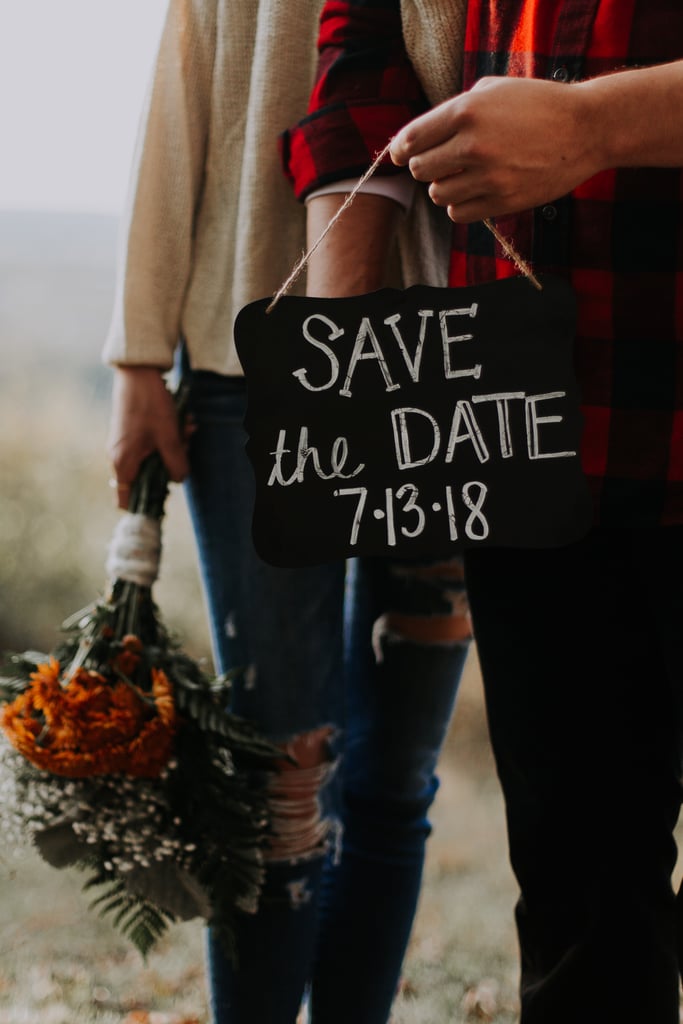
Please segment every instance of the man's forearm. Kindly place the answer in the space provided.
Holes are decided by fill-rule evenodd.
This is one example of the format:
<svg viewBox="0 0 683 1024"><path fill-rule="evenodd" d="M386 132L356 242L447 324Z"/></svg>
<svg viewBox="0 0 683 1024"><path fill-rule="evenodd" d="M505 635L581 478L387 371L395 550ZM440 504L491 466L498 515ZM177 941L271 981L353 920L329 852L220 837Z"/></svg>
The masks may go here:
<svg viewBox="0 0 683 1024"><path fill-rule="evenodd" d="M572 87L581 91L586 99L593 135L596 140L601 162L605 168L642 166L683 167L683 60L671 64L620 72L587 81Z"/></svg>
<svg viewBox="0 0 683 1024"><path fill-rule="evenodd" d="M373 194L359 194L343 214L313 255L308 265L307 292L310 296L329 297L343 297L375 290L385 285L387 261L398 220L401 215L401 207L391 199ZM307 230L309 247L317 240L344 200L344 194L336 193L313 198L307 205Z"/></svg>

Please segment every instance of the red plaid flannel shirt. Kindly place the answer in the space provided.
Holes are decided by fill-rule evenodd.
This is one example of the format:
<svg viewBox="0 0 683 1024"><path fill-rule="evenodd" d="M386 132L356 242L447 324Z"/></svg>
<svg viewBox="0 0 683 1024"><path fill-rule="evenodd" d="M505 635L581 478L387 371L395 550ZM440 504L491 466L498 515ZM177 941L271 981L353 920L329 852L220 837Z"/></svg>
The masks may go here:
<svg viewBox="0 0 683 1024"><path fill-rule="evenodd" d="M514 217L499 218L498 225L536 269L568 276L577 292L579 311L576 357L584 414L583 464L595 497L598 520L615 525L665 525L683 522L683 177L680 169L618 169L598 175L561 200ZM329 181L361 173L392 133L427 106L402 47L399 0L327 1L321 17L319 74L306 119L284 136L285 164L300 197ZM469 0L463 82L465 90L483 75L533 76L568 81L623 68L663 63L683 57L683 5L677 0L530 0L514 4L505 0ZM450 281L454 285L489 281L516 273L483 225L454 226Z"/></svg>

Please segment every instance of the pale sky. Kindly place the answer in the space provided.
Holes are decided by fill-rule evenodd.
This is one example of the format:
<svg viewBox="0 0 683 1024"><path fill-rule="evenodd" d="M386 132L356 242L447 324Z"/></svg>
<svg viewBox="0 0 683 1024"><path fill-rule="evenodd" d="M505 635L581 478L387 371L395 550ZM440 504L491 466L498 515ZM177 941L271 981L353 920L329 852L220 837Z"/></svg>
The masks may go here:
<svg viewBox="0 0 683 1024"><path fill-rule="evenodd" d="M150 77L168 0L0 0L0 208L71 210L119 213L124 199L138 119Z"/></svg>

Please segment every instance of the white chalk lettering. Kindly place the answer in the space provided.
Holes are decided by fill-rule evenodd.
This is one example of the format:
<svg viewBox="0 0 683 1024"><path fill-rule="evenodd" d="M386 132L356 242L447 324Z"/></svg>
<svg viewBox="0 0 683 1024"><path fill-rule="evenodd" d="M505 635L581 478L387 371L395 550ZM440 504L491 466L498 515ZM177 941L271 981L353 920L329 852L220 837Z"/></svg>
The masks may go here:
<svg viewBox="0 0 683 1024"><path fill-rule="evenodd" d="M308 371L303 367L293 371L293 375L307 390L315 392L325 390L333 386L336 382L339 375L339 362L333 350L321 340L314 337L310 332L309 326L313 320L318 320L327 325L330 331L327 337L327 341L333 341L343 336L344 330L327 317L321 314L314 314L306 318L302 326L302 333L306 340L326 354L330 362L330 377L326 382L316 386L308 382Z"/></svg>
<svg viewBox="0 0 683 1024"><path fill-rule="evenodd" d="M416 516L416 524L412 530L405 526L401 526L401 533L408 538L415 537L422 533L424 529L426 520L425 513L421 506L417 504L417 499L419 492L417 487L411 483L406 483L400 487L396 493L396 497L399 501L407 494L407 500L403 507L403 512L414 512Z"/></svg>
<svg viewBox="0 0 683 1024"><path fill-rule="evenodd" d="M398 530L404 538L413 539L419 537L427 529L428 517L424 504L420 504L420 491L418 486L411 482L407 482L394 491L392 487L384 487L384 508L379 501L373 511L373 518L385 526L387 547L396 547ZM480 480L469 480L456 490L450 485L445 486L448 535L452 542L459 539L457 502L459 498L468 514L464 526L465 535L472 541L484 541L490 534L490 525L483 509L489 488ZM370 493L366 487L336 488L333 492L334 497L353 496L357 498L350 531L350 546L357 546ZM430 511L441 512L443 507L440 501L433 501ZM375 505L373 500L369 507Z"/></svg>
<svg viewBox="0 0 683 1024"><path fill-rule="evenodd" d="M473 339L473 334L469 333L454 335L448 335L448 319L453 316L468 316L472 318L476 316L479 304L474 303L468 307L439 311L439 322L442 340L444 371L446 379L451 379L465 377L472 377L479 379L482 369L481 364L475 364L473 368L456 370L451 367L451 345Z"/></svg>
<svg viewBox="0 0 683 1024"><path fill-rule="evenodd" d="M368 317L363 316L357 335L343 386L339 394L345 397L351 397L350 385L358 362L365 360L375 360L378 364L385 382L387 392L397 390L401 385L394 383L390 375L389 370L378 340ZM370 350L364 352L364 346L367 338L370 343Z"/></svg>
<svg viewBox="0 0 683 1024"><path fill-rule="evenodd" d="M404 407L392 410L391 416L397 465L400 470L408 469L427 464L435 457L439 449L441 437L438 423L431 414L421 409L412 407ZM430 422L433 433L433 442L431 451L426 455L415 459L412 454L410 436L407 424L407 414L417 415Z"/></svg>
<svg viewBox="0 0 683 1024"><path fill-rule="evenodd" d="M387 533L387 542L390 547L396 546L396 537L394 517L394 510L393 493L391 488L385 488L386 525Z"/></svg>
<svg viewBox="0 0 683 1024"><path fill-rule="evenodd" d="M383 322L390 327L396 339L413 382L419 382L420 369L428 319L434 315L434 310L418 310L420 321L419 335L414 357L410 356L403 338L398 329L398 324L401 318L398 313L386 318Z"/></svg>
<svg viewBox="0 0 683 1024"><path fill-rule="evenodd" d="M571 457L577 455L576 451L540 452L538 424L545 424L562 422L563 418L561 415L545 416L539 416L537 406L539 402L557 399L566 397L566 392L559 391L525 397L525 414L528 454L530 460Z"/></svg>
<svg viewBox="0 0 683 1024"><path fill-rule="evenodd" d="M359 469L350 474L345 475L342 471L346 463L349 454L347 437L341 436L336 438L332 446L331 457L332 475L346 478L357 475Z"/></svg>
<svg viewBox="0 0 683 1024"><path fill-rule="evenodd" d="M367 498L367 488L362 487L356 488L343 488L334 490L334 496L354 495L358 495L358 502L354 515L350 539L350 544L354 546L357 542L361 519Z"/></svg>
<svg viewBox="0 0 683 1024"><path fill-rule="evenodd" d="M445 459L447 463L452 462L454 457L456 445L468 440L472 443L475 452L480 462L485 464L489 459L489 452L469 401L463 399L456 403L450 430ZM461 425L464 426L464 432L460 432Z"/></svg>
<svg viewBox="0 0 683 1024"><path fill-rule="evenodd" d="M282 463L285 455L292 453L292 449L286 447L287 441L285 428L279 431L276 449L270 453L275 459L268 481L268 486L279 485L288 486L294 483L302 483L307 465L311 465L318 478L325 480L336 478L350 479L362 471L364 464L359 464L350 474L343 471L348 455L348 443L345 437L338 437L333 444L331 460L332 465L329 473L324 471L321 466L319 453L317 447L308 444L308 428L304 425L300 430L296 454L296 465L290 476L285 476Z"/></svg>
<svg viewBox="0 0 683 1024"><path fill-rule="evenodd" d="M525 392L502 392L493 394L472 396L472 403L495 402L497 410L499 433L500 450L502 458L508 458L514 455L513 451L509 415L509 400L525 399Z"/></svg>
<svg viewBox="0 0 683 1024"><path fill-rule="evenodd" d="M445 489L447 508L449 535L450 539L454 541L458 539L458 534L455 510L452 491L452 487L448 484Z"/></svg>
<svg viewBox="0 0 683 1024"><path fill-rule="evenodd" d="M464 485L461 492L463 502L470 512L465 525L465 533L471 540L483 540L489 535L489 524L482 511L483 505L488 489L484 483L479 481L470 481ZM478 488L478 494L476 498L472 497L470 492L474 487ZM479 529L475 530L475 525L479 523Z"/></svg>

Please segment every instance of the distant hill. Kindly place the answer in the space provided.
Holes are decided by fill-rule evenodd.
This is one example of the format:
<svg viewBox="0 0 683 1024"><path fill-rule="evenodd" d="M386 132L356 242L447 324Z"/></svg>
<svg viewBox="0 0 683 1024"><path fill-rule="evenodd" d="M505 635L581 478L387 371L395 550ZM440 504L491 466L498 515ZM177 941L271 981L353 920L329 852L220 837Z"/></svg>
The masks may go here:
<svg viewBox="0 0 683 1024"><path fill-rule="evenodd" d="M100 352L109 322L113 302L117 230L118 220L112 216L71 213L0 211L0 345L4 366L0 371L2 377L16 369L25 369L38 362L42 370L77 370L96 380L108 373L100 365Z"/></svg>

